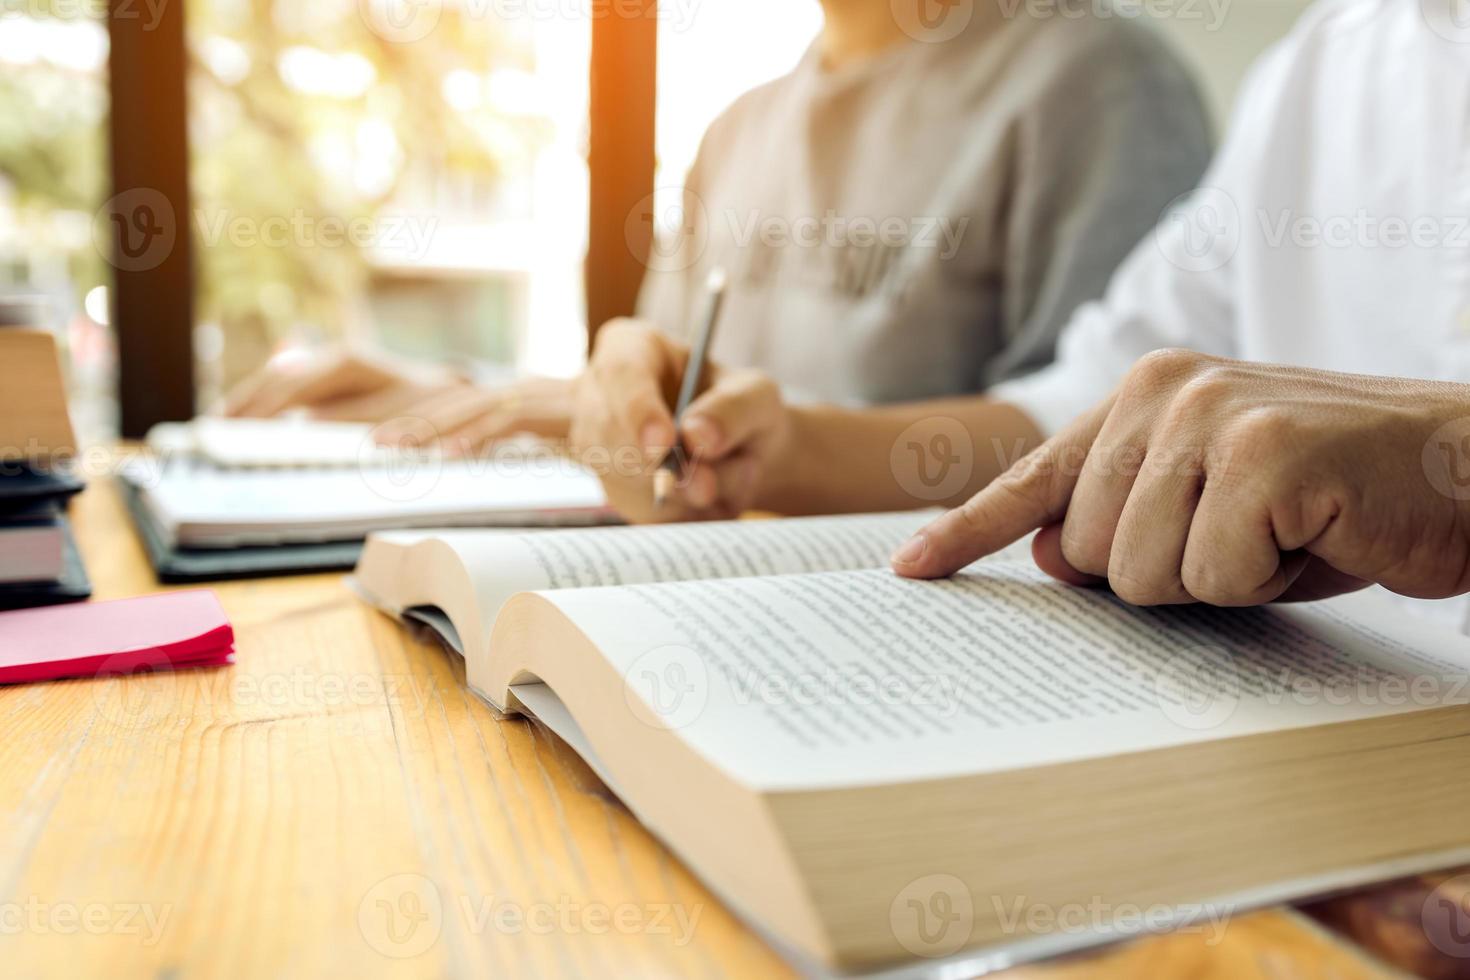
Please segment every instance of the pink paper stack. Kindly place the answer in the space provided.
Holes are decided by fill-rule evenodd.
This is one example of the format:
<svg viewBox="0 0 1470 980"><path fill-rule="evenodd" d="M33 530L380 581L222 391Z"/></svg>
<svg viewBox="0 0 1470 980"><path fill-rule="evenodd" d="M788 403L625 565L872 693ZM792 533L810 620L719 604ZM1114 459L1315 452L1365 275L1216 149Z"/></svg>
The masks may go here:
<svg viewBox="0 0 1470 980"><path fill-rule="evenodd" d="M161 594L132 599L32 609L0 613L0 684L130 673L142 671L227 664L233 662L234 632L214 592L203 590Z"/></svg>

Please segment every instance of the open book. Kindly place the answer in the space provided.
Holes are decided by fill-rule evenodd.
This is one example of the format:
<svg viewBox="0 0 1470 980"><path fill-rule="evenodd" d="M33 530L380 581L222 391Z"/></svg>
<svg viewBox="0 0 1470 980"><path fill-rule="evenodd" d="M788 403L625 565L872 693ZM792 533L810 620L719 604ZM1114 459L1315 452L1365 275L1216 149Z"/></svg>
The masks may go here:
<svg viewBox="0 0 1470 980"><path fill-rule="evenodd" d="M432 624L466 659L470 685L500 709L537 715L585 757L636 814L724 898L798 960L848 972L1004 951L996 962L1195 918L1207 910L1282 899L1464 857L1470 826L1460 817L1470 805L1470 639L1406 619L1373 594L1302 606L1249 610L1128 608L1107 594L1053 583L1017 552L986 559L946 582L906 582L883 568L890 550L932 515L906 514L577 531L394 533L371 537L356 573L355 587L386 612Z"/></svg>

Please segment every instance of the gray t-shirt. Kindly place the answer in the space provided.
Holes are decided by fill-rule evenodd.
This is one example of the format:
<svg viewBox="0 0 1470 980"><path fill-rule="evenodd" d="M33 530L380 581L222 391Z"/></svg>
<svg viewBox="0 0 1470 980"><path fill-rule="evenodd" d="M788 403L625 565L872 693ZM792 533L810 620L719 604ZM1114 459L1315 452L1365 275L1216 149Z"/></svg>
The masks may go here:
<svg viewBox="0 0 1470 980"><path fill-rule="evenodd" d="M1075 307L1102 294L1111 272L1175 197L1193 187L1209 160L1209 129L1194 83L1180 62L1150 29L1115 16L1079 15L1020 18L941 43L905 42L859 64L827 72L814 45L791 74L744 95L709 128L688 179L679 233L657 244L640 300L640 314L674 336L686 339L703 306L704 281L713 267L725 268L731 285L712 355L722 365L760 368L779 380L794 397L871 404L975 392L1050 362L1058 332Z"/></svg>

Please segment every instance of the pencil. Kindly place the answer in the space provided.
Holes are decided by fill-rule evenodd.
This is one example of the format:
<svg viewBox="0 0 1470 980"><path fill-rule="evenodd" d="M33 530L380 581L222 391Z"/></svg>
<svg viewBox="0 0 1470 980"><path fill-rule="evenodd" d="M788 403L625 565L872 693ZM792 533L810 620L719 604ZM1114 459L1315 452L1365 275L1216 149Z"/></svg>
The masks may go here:
<svg viewBox="0 0 1470 980"><path fill-rule="evenodd" d="M724 270L718 267L712 270L706 281L707 304L705 317L695 338L683 375L674 413L674 422L677 427L689 405L699 393L707 368L708 353L725 296L728 279ZM681 456L685 454L680 440L663 460L654 475L654 502L656 507L661 507L673 491L682 470Z"/></svg>

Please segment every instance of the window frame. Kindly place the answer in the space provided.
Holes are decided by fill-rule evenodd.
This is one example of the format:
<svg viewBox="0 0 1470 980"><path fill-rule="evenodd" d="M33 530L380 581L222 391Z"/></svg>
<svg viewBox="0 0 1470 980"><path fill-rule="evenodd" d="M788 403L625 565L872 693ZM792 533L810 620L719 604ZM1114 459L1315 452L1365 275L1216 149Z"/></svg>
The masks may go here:
<svg viewBox="0 0 1470 980"><path fill-rule="evenodd" d="M186 26L183 3L161 4L156 22L139 17L132 0L109 0L108 17L111 106L108 131L112 195L106 221L128 221L129 192L147 189L166 199L174 217L174 241L163 260L144 269L125 260L114 235L112 314L118 344L118 393L121 435L128 439L139 439L157 422L188 420L195 413L194 314L194 266L189 177ZM654 187L658 17L657 0L592 6L588 160L590 183L585 289L589 344L602 322L633 313L652 239L652 223L636 219L638 209L650 210Z"/></svg>

